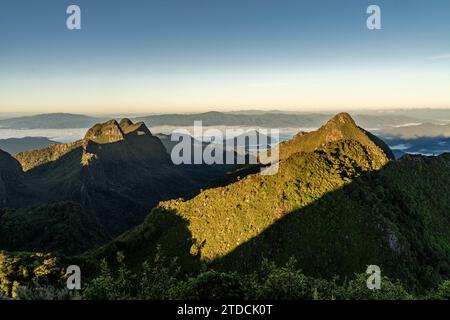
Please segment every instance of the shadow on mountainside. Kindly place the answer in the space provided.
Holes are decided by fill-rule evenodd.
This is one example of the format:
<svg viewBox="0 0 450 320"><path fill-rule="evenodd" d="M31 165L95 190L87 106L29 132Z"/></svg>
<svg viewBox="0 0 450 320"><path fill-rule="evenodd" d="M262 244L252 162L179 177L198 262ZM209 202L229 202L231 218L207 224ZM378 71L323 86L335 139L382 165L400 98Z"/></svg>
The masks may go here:
<svg viewBox="0 0 450 320"><path fill-rule="evenodd" d="M158 202L183 196L188 196L199 191L194 182L189 179L173 165L167 161L163 162L156 159L149 162L150 156L142 158L142 153L129 146L128 140L101 145L90 141L86 149L80 147L54 161L46 163L36 167L25 173L25 180L36 196L30 201L31 205L50 203L61 201L74 201L79 203L84 207L95 210L100 221L112 235L117 235L142 222L147 214Z"/></svg>
<svg viewBox="0 0 450 320"><path fill-rule="evenodd" d="M246 272L254 270L259 266L264 258L281 263L287 262L290 257L295 257L305 274L320 278L331 278L336 275L346 278L365 271L368 265L378 265L386 276L403 280L412 289L429 288L450 277L450 203L447 196L450 192L450 154L445 154L439 157L408 156L404 159L389 164L378 171L366 172L349 184L338 190L328 193L310 205L287 214L251 240L241 245L227 255L212 262L213 268Z"/></svg>
<svg viewBox="0 0 450 320"><path fill-rule="evenodd" d="M413 290L433 287L450 276L450 228L450 202L446 195L450 193L450 153L437 157L410 156L387 165L378 171L366 172L343 187L327 193L308 206L285 214L259 234L223 256L207 262L213 269L251 273L259 268L264 257L281 265L294 256L307 276L329 279L337 275L343 280L365 271L368 265L374 264L380 266L383 274L393 279L400 279ZM209 239L200 242L193 238L189 221L180 216L177 210L158 207L152 211L143 224L121 236L106 246L89 254L96 261L104 256L113 263L116 252L123 251L130 265L138 269L143 260L152 260L159 244L163 255L170 259L178 258L183 271L189 273L198 269L205 260L202 256L202 249ZM213 222L203 221L208 224Z"/></svg>
<svg viewBox="0 0 450 320"><path fill-rule="evenodd" d="M108 264L114 265L116 262L116 254L122 251L125 255L127 263L131 268L140 269L141 265L144 261L153 261L158 251L158 246L161 255L169 259L176 259L184 272L188 273L198 271L201 266L201 245L193 238L188 226L188 221L179 216L174 210L164 210L159 208L153 210L142 224L131 230L125 233L107 245L96 250L89 252L84 255L91 264L96 264L101 258L105 258Z"/></svg>

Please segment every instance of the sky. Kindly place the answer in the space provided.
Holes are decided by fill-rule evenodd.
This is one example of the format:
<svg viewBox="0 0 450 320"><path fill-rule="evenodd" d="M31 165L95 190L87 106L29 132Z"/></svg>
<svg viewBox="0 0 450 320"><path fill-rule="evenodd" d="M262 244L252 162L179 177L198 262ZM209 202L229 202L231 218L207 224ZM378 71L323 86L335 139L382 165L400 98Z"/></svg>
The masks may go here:
<svg viewBox="0 0 450 320"><path fill-rule="evenodd" d="M450 108L450 0L307 0L38 0L1 0L0 5L0 112L140 113L222 111L250 109L291 110L297 111L408 108ZM66 8L74 3L81 8L82 30L68 30L66 26ZM382 15L382 30L367 30L367 7L372 4L380 5Z"/></svg>

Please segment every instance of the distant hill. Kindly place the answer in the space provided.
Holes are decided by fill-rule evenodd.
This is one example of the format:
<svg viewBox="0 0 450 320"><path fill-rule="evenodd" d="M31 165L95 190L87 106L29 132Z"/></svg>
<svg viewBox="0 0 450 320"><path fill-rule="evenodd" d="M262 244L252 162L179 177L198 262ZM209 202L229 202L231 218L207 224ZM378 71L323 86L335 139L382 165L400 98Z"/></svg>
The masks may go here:
<svg viewBox="0 0 450 320"><path fill-rule="evenodd" d="M369 130L376 128L380 128L389 127L408 124L413 123L417 123L422 121L421 118L417 118L409 115L405 115L399 114L383 114L379 115L367 114L357 114L353 116L356 123L361 127L365 128Z"/></svg>
<svg viewBox="0 0 450 320"><path fill-rule="evenodd" d="M31 116L27 116L0 120L0 128L21 129L55 129L78 128L88 128L100 121L102 121L102 119L92 117L84 115L61 113L51 113L45 114Z"/></svg>
<svg viewBox="0 0 450 320"><path fill-rule="evenodd" d="M205 112L207 113L191 114L178 114L156 115L138 118L135 120L143 121L149 126L160 126L164 125L173 126L193 126L194 121L202 121L203 126L236 126L287 127L310 126L312 127L320 125L327 117L327 115L317 114L310 114L298 116L294 116L282 113L258 114L240 114L216 112Z"/></svg>
<svg viewBox="0 0 450 320"><path fill-rule="evenodd" d="M95 259L114 256L116 251L123 251L131 264L136 264L154 253L159 243L165 256L181 258L181 266L188 271L199 267L200 262L212 264L215 268L250 272L258 268L264 256L283 264L293 255L307 274L320 277L350 277L359 272L364 272L367 265L378 264L386 275L404 280L411 288L421 288L435 285L450 275L450 248L448 244L450 219L448 201L444 194L450 193L450 158L447 154L437 158L405 156L398 162L393 162L393 155L386 145L369 133L357 127L349 115L340 113L315 132L302 135L280 146L282 158L279 173L273 176L251 174L231 184L207 190L187 201L175 200L163 202L149 214L144 223L93 253Z"/></svg>
<svg viewBox="0 0 450 320"><path fill-rule="evenodd" d="M25 151L45 148L51 145L55 144L59 144L59 142L53 141L47 138L43 137L25 137L23 138L18 138L0 139L0 149L7 152L12 155L16 155L18 153Z"/></svg>
<svg viewBox="0 0 450 320"><path fill-rule="evenodd" d="M210 112L191 114L166 114L152 115L131 119L136 122L145 122L147 126L151 127L160 126L192 126L195 121L202 121L204 126L237 126L275 128L317 128L324 124L332 115L328 113L294 112L272 111L253 111L219 112L212 111ZM77 128L88 128L97 123L106 121L106 118L99 118L82 115L62 113L45 114L4 119L0 119L0 128L23 129L54 129ZM354 115L355 122L360 126L368 129L422 122L427 117L415 117L414 115L424 116L426 112L409 114L408 112L398 112L394 113L359 113Z"/></svg>
<svg viewBox="0 0 450 320"><path fill-rule="evenodd" d="M324 124L331 116L330 114L312 113L267 112L261 113L255 111L253 112L232 112L228 113L216 112L210 112L194 114L176 114L156 115L137 118L136 121L144 121L149 127L160 126L192 126L195 121L202 121L204 126L242 126L253 127L276 128L317 128ZM418 119L402 115L369 115L359 114L355 116L355 121L361 126L365 128L372 128L405 124L419 121Z"/></svg>
<svg viewBox="0 0 450 320"><path fill-rule="evenodd" d="M398 137L404 139L413 139L425 137L441 137L450 138L450 124L445 125L441 125L430 123L424 123L422 124L414 125L397 127L391 128L386 128L380 131L380 135L385 136L391 136Z"/></svg>
<svg viewBox="0 0 450 320"><path fill-rule="evenodd" d="M192 126L195 121L202 121L204 126L243 126L254 127L277 128L316 128L322 125L330 118L330 114L310 113L284 113L280 112L256 113L232 113L210 112L205 113L191 114L178 114L156 115L138 118L137 121L143 121L149 126ZM418 120L404 116L385 116L357 115L355 119L362 127L376 127L409 123Z"/></svg>
<svg viewBox="0 0 450 320"><path fill-rule="evenodd" d="M376 112L377 114L386 115L396 116L400 115L407 116L418 119L424 119L424 122L431 122L429 121L441 123L446 122L450 122L450 108L445 109L423 108L417 109L408 109L390 110L382 112Z"/></svg>

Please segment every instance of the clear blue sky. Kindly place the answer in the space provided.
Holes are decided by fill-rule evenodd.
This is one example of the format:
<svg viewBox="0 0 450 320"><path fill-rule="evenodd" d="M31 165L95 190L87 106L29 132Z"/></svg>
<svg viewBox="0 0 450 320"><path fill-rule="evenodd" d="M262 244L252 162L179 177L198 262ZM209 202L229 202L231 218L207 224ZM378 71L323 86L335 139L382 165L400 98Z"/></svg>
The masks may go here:
<svg viewBox="0 0 450 320"><path fill-rule="evenodd" d="M450 0L342 0L127 0L42 0L38 1L2 0L0 4L0 112L153 112L254 109L282 109L291 110L414 107L450 107ZM369 31L366 27L366 9L371 3L381 6L383 31ZM82 12L82 31L66 30L66 7L71 4L80 5Z"/></svg>

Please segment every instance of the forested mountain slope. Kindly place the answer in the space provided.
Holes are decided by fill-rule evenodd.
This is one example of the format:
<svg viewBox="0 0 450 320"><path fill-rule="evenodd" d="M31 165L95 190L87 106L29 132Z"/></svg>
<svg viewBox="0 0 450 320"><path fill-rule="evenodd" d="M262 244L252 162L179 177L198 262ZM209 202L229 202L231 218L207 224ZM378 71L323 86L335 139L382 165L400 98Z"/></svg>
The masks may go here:
<svg viewBox="0 0 450 320"><path fill-rule="evenodd" d="M281 145L282 160L279 173L273 176L250 175L241 180L226 186L207 190L189 201L175 200L162 203L151 212L144 223L94 253L95 257L111 256L118 251L123 251L129 262L136 264L155 252L156 245L160 244L165 255L180 258L186 270L197 268L202 261L220 268L244 271L252 270L258 266L264 256L281 263L294 255L307 274L326 277L337 275L345 277L364 271L368 264L378 264L389 276L402 278L413 288L434 285L450 272L450 247L448 243L450 236L450 204L447 196L450 192L449 155L436 158L407 157L398 162L391 162L392 155L387 147L368 133L358 128L347 114L340 114L316 132L302 136L307 145L295 149L296 141Z"/></svg>

